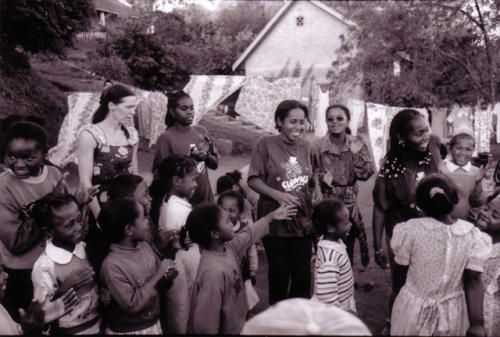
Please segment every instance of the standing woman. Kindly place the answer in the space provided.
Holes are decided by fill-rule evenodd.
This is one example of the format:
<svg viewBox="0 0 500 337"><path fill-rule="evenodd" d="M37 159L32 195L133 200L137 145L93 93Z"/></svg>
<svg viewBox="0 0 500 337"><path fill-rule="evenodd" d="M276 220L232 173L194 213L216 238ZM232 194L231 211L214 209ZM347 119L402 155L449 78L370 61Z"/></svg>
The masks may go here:
<svg viewBox="0 0 500 337"><path fill-rule="evenodd" d="M352 265L355 237L359 239L361 254L361 262L365 267L369 262L368 245L363 221L357 201L358 187L357 180L366 181L374 174L374 164L367 146L362 139L352 136L348 126L350 119L350 113L347 107L335 103L326 109L326 122L328 129L327 135L315 143L321 170L321 185L324 198L337 198L343 201L350 213L350 219L352 226L348 236L345 240L349 257Z"/></svg>
<svg viewBox="0 0 500 337"><path fill-rule="evenodd" d="M115 177L124 173L138 174L137 152L138 146L138 132L133 126L133 118L136 106L136 97L131 90L121 85L112 85L102 92L99 106L92 118L92 123L83 126L80 132L77 154L78 158L78 168L80 181L87 189L94 185L100 185L100 195L106 190L109 182ZM100 209L98 198L94 198L90 205L93 214L96 219Z"/></svg>
<svg viewBox="0 0 500 337"><path fill-rule="evenodd" d="M165 117L165 123L167 126L167 130L161 134L156 143L156 151L153 162L153 173L156 169L161 161L171 154L187 155L197 162L198 177L197 178L197 188L191 200L191 204L196 205L203 202L213 202L213 196L208 175L207 167L213 170L217 169L218 165L218 155L215 149L212 138L208 134L207 130L201 126L192 126L194 115L194 108L192 99L187 92L181 90L168 94L168 100L167 113Z"/></svg>
<svg viewBox="0 0 500 337"><path fill-rule="evenodd" d="M394 287L401 275L397 269L389 242L392 237L393 229L396 224L423 215L421 211L416 207L416 187L419 180L432 173L438 173L441 160L439 139L431 134L428 122L417 110L405 109L398 112L394 117L390 125L389 134L389 148L376 180L373 192L374 207L373 216L373 230L375 257L376 263L383 269L388 268L387 259L382 246L382 233L385 228L393 289L389 303L390 309L397 293Z"/></svg>
<svg viewBox="0 0 500 337"><path fill-rule="evenodd" d="M296 100L285 100L279 104L275 113L275 120L279 135L275 135L263 137L257 144L252 154L248 177L248 186L261 195L257 207L257 217L261 218L278 208L280 204L292 204L297 206L297 215L290 221L273 221L270 226L270 233L262 239L268 260L269 303L273 304L281 300L292 297L300 297L309 298L311 294L311 261L312 239L309 234L312 226L311 218L313 205L321 200L321 194L317 174L318 167L314 160L312 145L301 137L308 117L308 110L306 106ZM312 190L309 183L314 180L314 186Z"/></svg>

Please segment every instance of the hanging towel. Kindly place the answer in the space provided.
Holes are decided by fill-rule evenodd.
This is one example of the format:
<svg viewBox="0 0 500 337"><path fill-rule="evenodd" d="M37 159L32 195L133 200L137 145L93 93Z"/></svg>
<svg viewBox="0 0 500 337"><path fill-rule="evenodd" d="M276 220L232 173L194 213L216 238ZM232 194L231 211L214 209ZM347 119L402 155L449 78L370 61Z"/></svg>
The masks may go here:
<svg viewBox="0 0 500 337"><path fill-rule="evenodd" d="M328 128L326 122L326 110L329 105L329 91L322 92L320 88L318 93L317 116L317 125L315 131L315 136L322 137L326 135Z"/></svg>
<svg viewBox="0 0 500 337"><path fill-rule="evenodd" d="M476 146L476 153L486 152L490 152L490 140L492 125L491 126L492 109L490 105L486 110L482 110L479 106L475 108L474 119L474 135Z"/></svg>
<svg viewBox="0 0 500 337"><path fill-rule="evenodd" d="M353 136L356 136L359 128L361 127L364 119L365 111L365 102L360 100L354 99L349 99L347 103L347 107L349 108L351 116L349 127L351 131Z"/></svg>
<svg viewBox="0 0 500 337"><path fill-rule="evenodd" d="M385 130L385 126L389 124L387 120L387 116L386 112L388 107L384 105L372 103L366 103L367 118L368 124L368 131L372 148L372 152L375 164L377 170L379 170L381 162L386 151L387 145L387 138L388 137L384 136Z"/></svg>
<svg viewBox="0 0 500 337"><path fill-rule="evenodd" d="M248 77L241 91L235 106L235 110L240 114L242 119L252 123L267 131L276 132L274 117L275 110L280 102L287 99L301 100L301 78L284 78L276 80L272 82L268 81L261 77Z"/></svg>

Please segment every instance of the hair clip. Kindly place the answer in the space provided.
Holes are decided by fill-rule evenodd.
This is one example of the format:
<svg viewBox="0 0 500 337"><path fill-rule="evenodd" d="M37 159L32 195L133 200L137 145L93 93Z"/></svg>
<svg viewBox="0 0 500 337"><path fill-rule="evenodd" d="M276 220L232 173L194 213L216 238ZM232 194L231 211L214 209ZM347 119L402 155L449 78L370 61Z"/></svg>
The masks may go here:
<svg viewBox="0 0 500 337"><path fill-rule="evenodd" d="M445 194L444 190L442 188L438 187L434 187L430 189L429 194L430 198L432 198L437 194Z"/></svg>

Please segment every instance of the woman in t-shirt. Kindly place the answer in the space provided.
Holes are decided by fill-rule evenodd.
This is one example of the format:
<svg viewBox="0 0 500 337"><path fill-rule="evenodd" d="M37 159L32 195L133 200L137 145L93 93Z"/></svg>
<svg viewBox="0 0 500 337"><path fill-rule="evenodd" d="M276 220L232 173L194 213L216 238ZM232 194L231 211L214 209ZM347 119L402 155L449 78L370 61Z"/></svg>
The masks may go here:
<svg viewBox="0 0 500 337"><path fill-rule="evenodd" d="M207 167L213 170L217 169L218 165L218 155L213 144L213 140L208 134L207 130L201 126L192 126L194 115L194 108L192 99L187 92L180 90L169 94L167 112L165 119L167 130L160 135L156 144L156 151L153 162L153 172L156 170L160 162L168 156L172 154L187 155L197 162L198 177L197 178L197 187L195 193L190 201L193 206L205 202L213 202L213 196L208 175Z"/></svg>
<svg viewBox="0 0 500 337"><path fill-rule="evenodd" d="M248 177L248 186L261 195L257 207L257 217L261 218L285 203L297 206L297 215L291 220L273 221L270 226L270 233L262 239L268 259L269 299L270 304L292 297L300 297L309 298L311 294L311 265L312 239L311 235L312 222L311 218L313 205L321 200L321 192L317 176L317 165L315 161L311 144L301 137L308 117L308 108L298 101L286 100L279 104L275 113L276 127L279 131L279 135L267 136L262 138L258 143L252 154ZM312 179L314 183L310 184Z"/></svg>

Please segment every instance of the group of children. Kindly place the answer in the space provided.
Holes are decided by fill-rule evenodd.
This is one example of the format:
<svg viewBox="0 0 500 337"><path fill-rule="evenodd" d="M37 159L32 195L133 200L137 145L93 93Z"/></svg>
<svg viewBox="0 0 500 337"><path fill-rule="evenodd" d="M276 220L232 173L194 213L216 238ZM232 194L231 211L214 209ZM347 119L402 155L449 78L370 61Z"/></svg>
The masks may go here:
<svg viewBox="0 0 500 337"><path fill-rule="evenodd" d="M108 201L102 205L97 222L105 240L106 255L96 261L87 256L89 203L94 192L79 186L70 193L64 177L57 168L46 161L47 140L41 125L28 121L17 121L4 134L2 153L5 172L0 174L0 253L3 269L0 273L0 296L6 309L0 306L0 334L45 333L54 334L186 334L240 334L250 311L258 299L254 289L258 259L255 243L268 233L270 221L291 219L297 212L294 206L285 204L257 221L252 204L239 184L240 174L233 172L219 178L214 202L193 207L190 202L197 188L197 163L187 156L171 154L158 163L154 179L149 189L142 177L131 174L118 175L108 186ZM444 161L439 174L429 175L419 181L416 191L416 205L426 216L397 224L390 242L401 277L397 285L399 289L392 311L391 326L393 334L463 334L484 335L493 336L500 328L500 198L487 199L481 187L484 170L471 165L475 139L466 133L452 138L449 147L450 158ZM314 207L312 218L316 234L313 301L325 302L356 314L353 271L343 242L351 230L349 211L341 200L325 199Z"/></svg>

